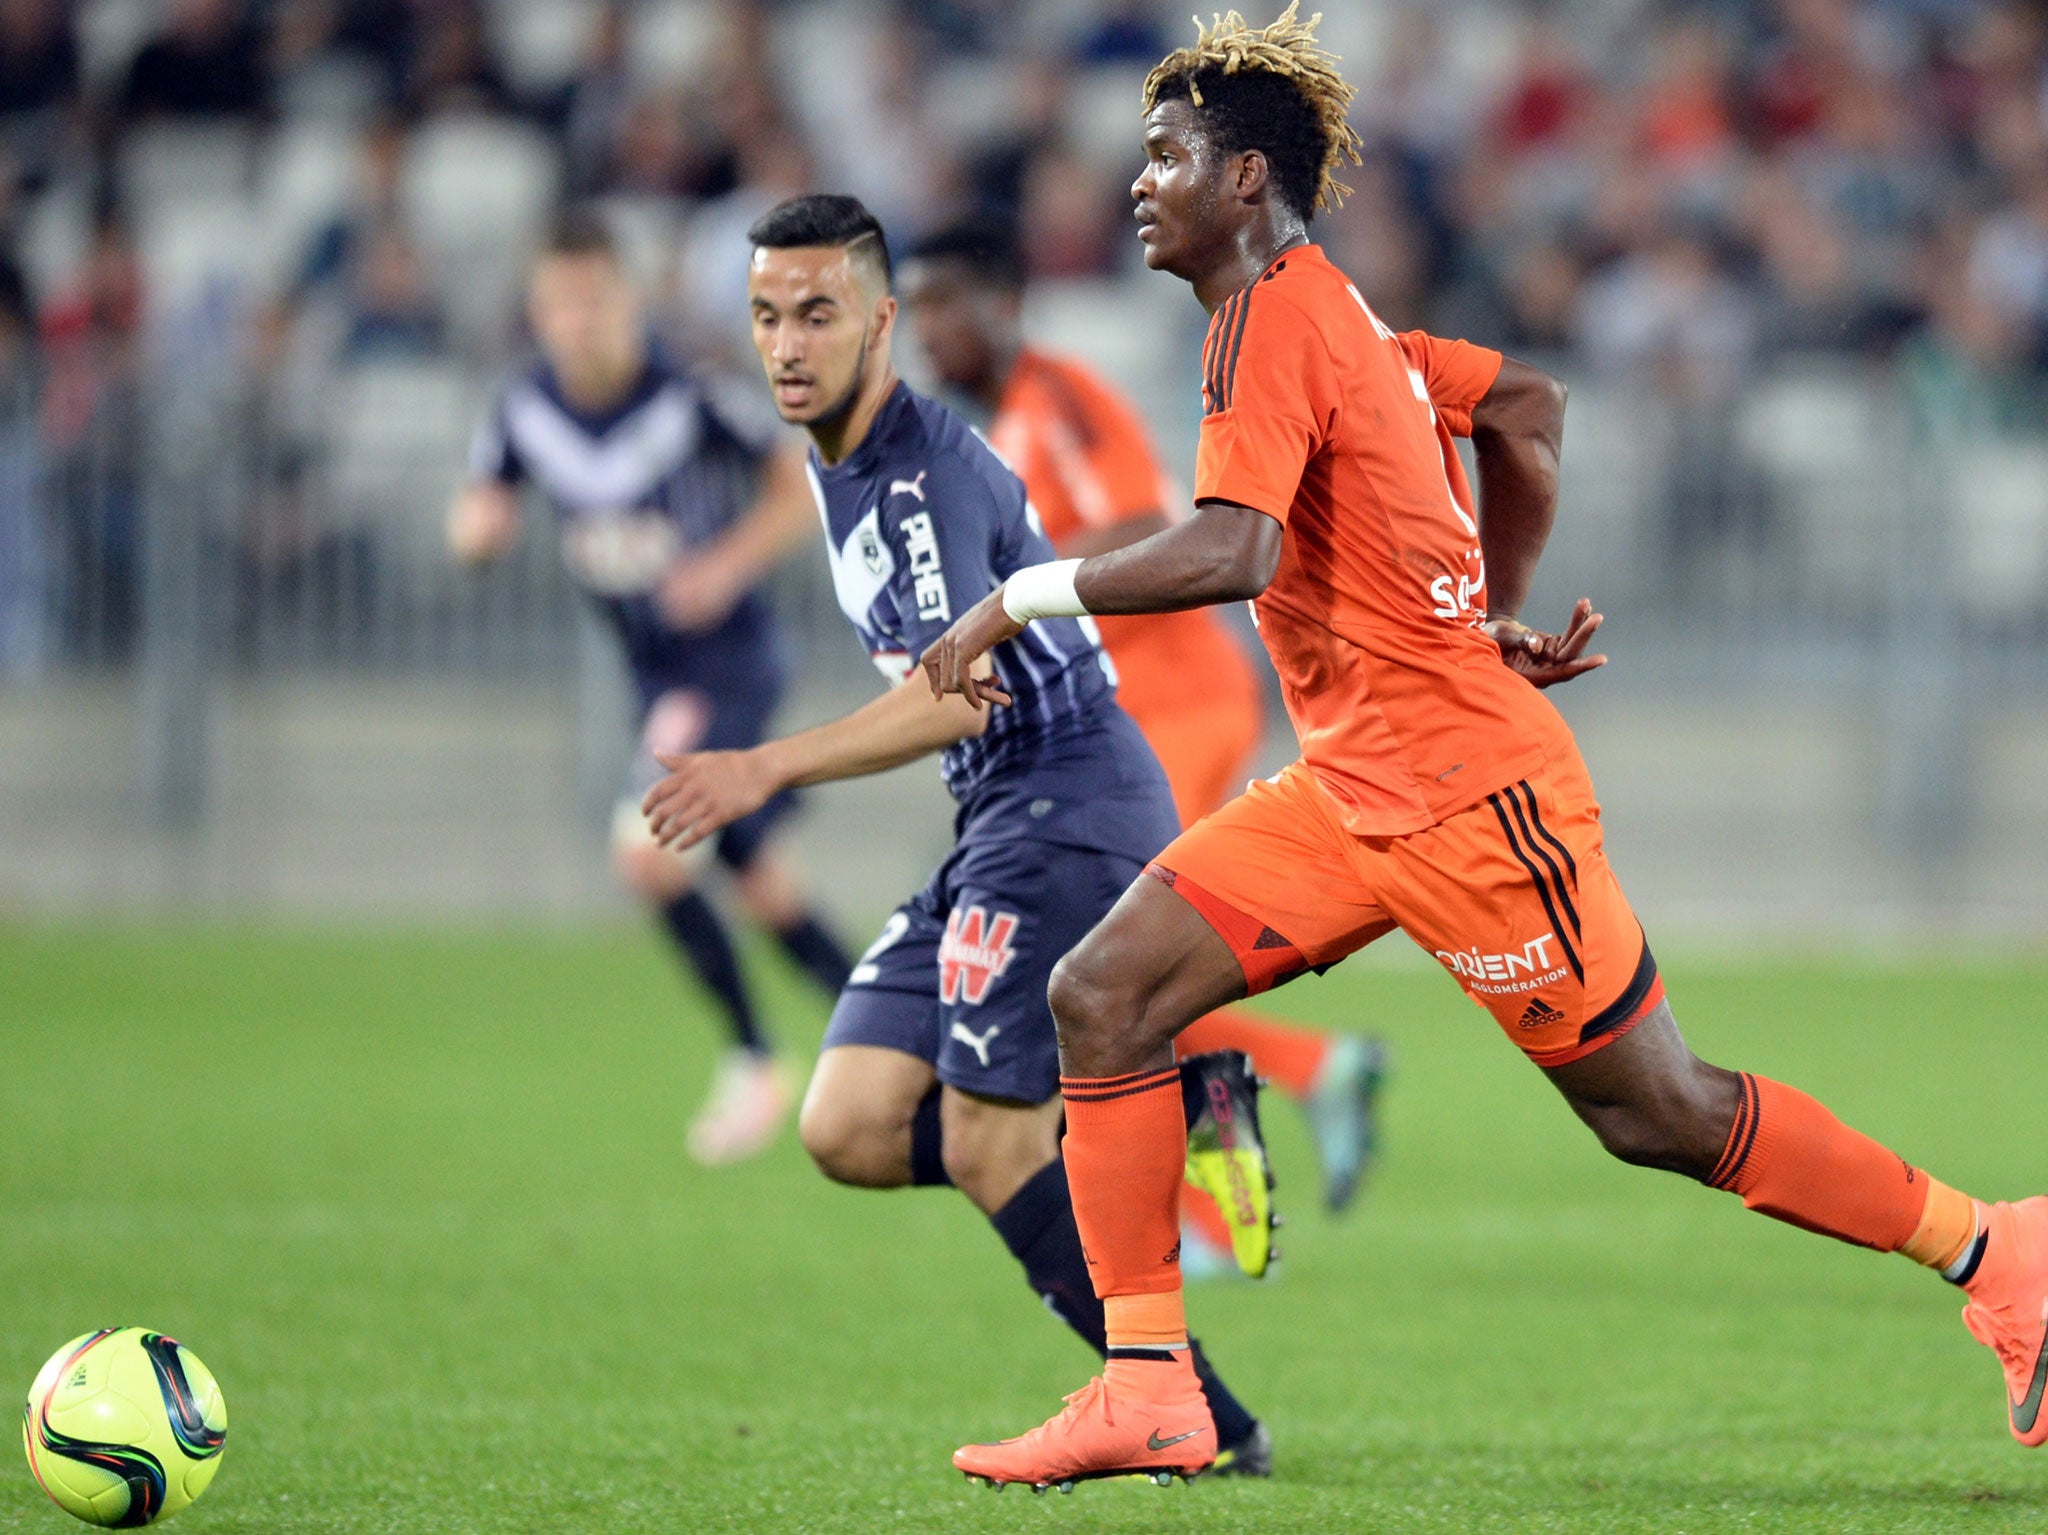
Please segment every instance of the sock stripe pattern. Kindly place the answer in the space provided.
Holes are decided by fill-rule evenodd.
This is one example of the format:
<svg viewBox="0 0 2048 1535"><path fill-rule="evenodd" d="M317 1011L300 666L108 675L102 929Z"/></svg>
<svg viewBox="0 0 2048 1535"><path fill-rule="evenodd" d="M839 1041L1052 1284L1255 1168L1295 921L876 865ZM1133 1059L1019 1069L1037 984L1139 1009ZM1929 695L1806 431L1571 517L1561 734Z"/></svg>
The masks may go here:
<svg viewBox="0 0 2048 1535"><path fill-rule="evenodd" d="M1757 1090L1754 1077L1747 1073L1738 1073L1739 1098L1733 1128L1721 1158L1707 1180L1709 1186L1724 1191L1729 1189L1744 1167L1754 1144L1757 1126Z"/></svg>
<svg viewBox="0 0 2048 1535"><path fill-rule="evenodd" d="M1914 1236L1930 1194L1930 1178L1888 1148L1846 1125L1813 1097L1767 1077L1738 1074L1739 1100L1730 1138L1708 1182L1740 1197L1749 1209L1807 1230L1880 1251L1897 1252Z"/></svg>
<svg viewBox="0 0 2048 1535"><path fill-rule="evenodd" d="M1178 1066L1157 1071L1135 1073L1109 1078L1061 1078L1062 1096L1067 1103L1100 1103L1138 1095L1170 1084L1178 1093L1180 1078Z"/></svg>

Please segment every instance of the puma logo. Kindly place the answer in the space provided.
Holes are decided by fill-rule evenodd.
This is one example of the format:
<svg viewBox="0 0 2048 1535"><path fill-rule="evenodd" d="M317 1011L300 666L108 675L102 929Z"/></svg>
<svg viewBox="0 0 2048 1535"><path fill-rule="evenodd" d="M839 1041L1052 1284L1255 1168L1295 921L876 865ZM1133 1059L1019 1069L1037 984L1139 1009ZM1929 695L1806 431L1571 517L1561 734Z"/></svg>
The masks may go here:
<svg viewBox="0 0 2048 1535"><path fill-rule="evenodd" d="M929 471L921 471L913 480L896 479L891 482L888 493L890 497L905 493L909 494L922 504L927 499L922 489L922 483Z"/></svg>
<svg viewBox="0 0 2048 1535"><path fill-rule="evenodd" d="M991 1025L979 1037L963 1023L956 1020L951 1026L951 1037L969 1046L975 1053L984 1069L991 1067L989 1048L993 1039L1000 1031L1000 1025Z"/></svg>

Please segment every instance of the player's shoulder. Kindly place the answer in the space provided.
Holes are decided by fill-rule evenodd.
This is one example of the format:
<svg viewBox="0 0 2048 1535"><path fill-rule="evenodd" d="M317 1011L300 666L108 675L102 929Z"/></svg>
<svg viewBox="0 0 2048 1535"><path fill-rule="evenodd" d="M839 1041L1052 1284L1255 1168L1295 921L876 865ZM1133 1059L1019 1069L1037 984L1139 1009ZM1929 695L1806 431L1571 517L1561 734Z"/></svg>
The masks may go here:
<svg viewBox="0 0 2048 1535"><path fill-rule="evenodd" d="M1021 493L1021 481L965 419L940 402L901 384L905 404L894 423L887 461L892 479L900 477L899 471L925 472L928 479L946 484L955 495L979 487L997 501L1006 501L1013 490Z"/></svg>
<svg viewBox="0 0 2048 1535"><path fill-rule="evenodd" d="M1205 411L1212 414L1228 410L1233 402L1243 360L1265 353L1297 359L1306 353L1331 351L1330 316L1333 305L1344 297L1347 282L1314 247L1304 247L1279 257L1258 277L1228 297L1212 315L1202 354Z"/></svg>
<svg viewBox="0 0 2048 1535"><path fill-rule="evenodd" d="M1019 357L1020 382L1038 398L1040 408L1062 419L1086 442L1105 424L1120 427L1136 413L1130 402L1108 378L1085 359L1069 354L1027 349Z"/></svg>

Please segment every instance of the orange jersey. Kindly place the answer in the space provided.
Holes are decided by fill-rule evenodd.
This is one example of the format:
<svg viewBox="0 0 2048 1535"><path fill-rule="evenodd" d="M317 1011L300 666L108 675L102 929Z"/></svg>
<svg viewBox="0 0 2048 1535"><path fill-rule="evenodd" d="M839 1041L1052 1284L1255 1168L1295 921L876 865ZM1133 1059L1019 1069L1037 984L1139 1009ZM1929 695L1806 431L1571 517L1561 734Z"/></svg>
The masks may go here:
<svg viewBox="0 0 2048 1535"><path fill-rule="evenodd" d="M1501 354L1462 342L1392 332L1316 245L1290 250L1215 312L1204 351L1204 402L1194 499L1231 501L1273 516L1287 529L1277 575L1254 607L1308 766L1352 835L1401 836L1436 824L1535 772L1571 742L1563 720L1535 688L1508 668L1483 630L1487 592L1473 499L1452 439L1471 432L1471 412L1498 374Z"/></svg>
<svg viewBox="0 0 2048 1535"><path fill-rule="evenodd" d="M1147 432L1133 407L1105 381L1076 361L1025 349L1019 353L988 431L989 442L1020 476L1048 537L1058 548L1080 533L1148 515L1172 516L1183 495L1160 465ZM1178 613L1103 617L1096 620L1119 677L1119 699L1150 737L1157 721L1185 702L1230 700L1257 716L1259 686L1251 662L1216 612L1198 609Z"/></svg>

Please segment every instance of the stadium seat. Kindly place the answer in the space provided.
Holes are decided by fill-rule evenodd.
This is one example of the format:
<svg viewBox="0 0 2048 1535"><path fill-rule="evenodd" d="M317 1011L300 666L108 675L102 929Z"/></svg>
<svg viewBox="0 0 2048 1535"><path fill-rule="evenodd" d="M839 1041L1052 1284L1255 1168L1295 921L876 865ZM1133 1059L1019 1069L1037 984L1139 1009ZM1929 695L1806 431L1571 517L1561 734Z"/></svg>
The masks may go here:
<svg viewBox="0 0 2048 1535"><path fill-rule="evenodd" d="M1949 497L1952 575L1955 593L1968 616L1994 621L2033 618L2048 608L2048 443L1995 440L1961 444L1945 456L1957 469L1938 476Z"/></svg>
<svg viewBox="0 0 2048 1535"><path fill-rule="evenodd" d="M153 122L134 131L122 146L117 173L126 209L140 217L160 207L248 197L256 165L257 136L252 126L232 121Z"/></svg>
<svg viewBox="0 0 2048 1535"><path fill-rule="evenodd" d="M555 201L562 171L558 150L542 134L526 125L481 116L451 115L429 121L418 130L408 147L401 197L408 225L433 263L457 333L476 346L502 342L514 319L518 286Z"/></svg>
<svg viewBox="0 0 2048 1535"><path fill-rule="evenodd" d="M489 7L489 28L496 50L514 90L531 94L551 92L569 84L589 58L602 8L582 0L495 0Z"/></svg>
<svg viewBox="0 0 2048 1535"><path fill-rule="evenodd" d="M1789 522L1803 587L1816 602L1829 606L1866 605L1885 588L1894 557L1902 487L1882 449L1899 435L1895 424L1887 421L1867 375L1851 366L1815 363L1795 367L1754 387L1742 399L1736 432L1737 450L1759 471Z"/></svg>
<svg viewBox="0 0 2048 1535"><path fill-rule="evenodd" d="M281 126L264 148L256 180L256 204L261 216L264 277L275 284L288 280L314 234L348 206L358 187L361 152L359 135L351 127L310 118Z"/></svg>
<svg viewBox="0 0 2048 1535"><path fill-rule="evenodd" d="M328 395L328 436L325 444L324 489L329 518L336 527L370 534L382 567L426 570L444 564L443 511L464 470L467 442L483 398L478 379L457 365L425 361L376 361L345 368L336 376Z"/></svg>
<svg viewBox="0 0 2048 1535"><path fill-rule="evenodd" d="M634 10L626 53L636 76L646 84L679 85L715 72L715 57L726 35L725 8L711 0L643 0Z"/></svg>
<svg viewBox="0 0 2048 1535"><path fill-rule="evenodd" d="M88 88L95 90L111 89L122 79L133 59L152 34L157 20L156 7L151 0L85 0L76 7L83 75Z"/></svg>

